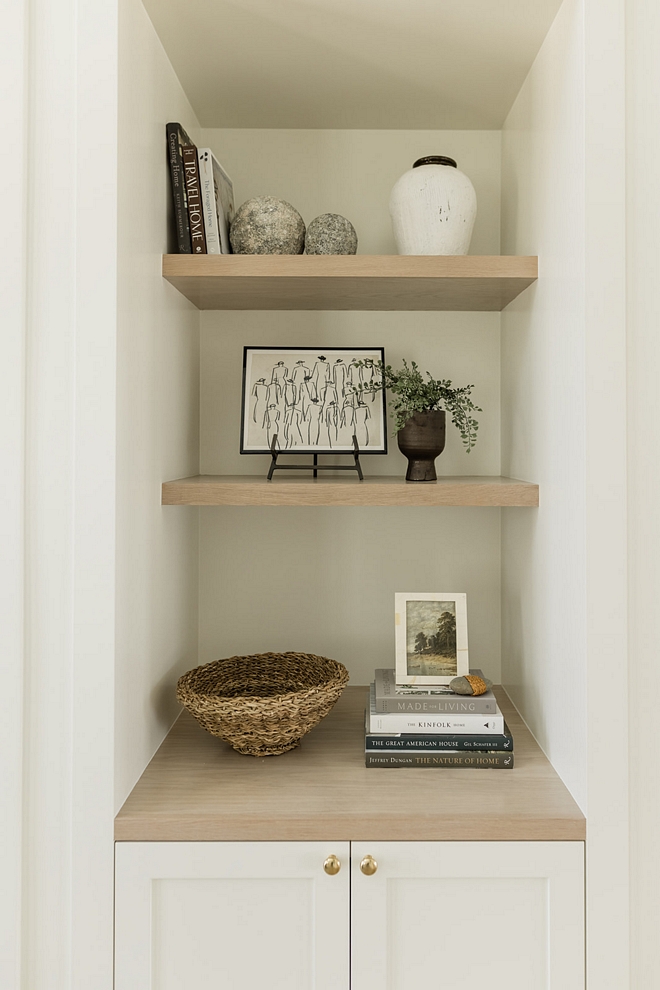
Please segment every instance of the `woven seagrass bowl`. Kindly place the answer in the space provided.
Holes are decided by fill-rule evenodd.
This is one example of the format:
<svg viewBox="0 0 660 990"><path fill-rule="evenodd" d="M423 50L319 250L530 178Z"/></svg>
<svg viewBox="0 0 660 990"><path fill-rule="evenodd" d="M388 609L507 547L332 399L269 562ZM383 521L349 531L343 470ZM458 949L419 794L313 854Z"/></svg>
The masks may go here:
<svg viewBox="0 0 660 990"><path fill-rule="evenodd" d="M298 653L266 653L217 660L189 671L180 678L177 685L177 698L208 732L224 740L240 753L255 756L278 755L298 747L302 737L327 715L339 698L350 677L346 668L339 662L315 655Z"/></svg>

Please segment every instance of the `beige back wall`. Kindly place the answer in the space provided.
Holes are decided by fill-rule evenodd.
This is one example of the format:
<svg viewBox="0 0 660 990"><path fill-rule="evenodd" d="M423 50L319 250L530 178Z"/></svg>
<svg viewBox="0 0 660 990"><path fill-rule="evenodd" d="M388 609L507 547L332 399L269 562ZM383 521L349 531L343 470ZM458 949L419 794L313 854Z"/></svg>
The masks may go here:
<svg viewBox="0 0 660 990"><path fill-rule="evenodd" d="M467 591L471 662L497 681L500 675L500 510L495 509L237 508L200 511L200 663L223 655L273 650L300 650L330 655L347 664L354 683L369 683L375 666L391 666L394 660L393 596L395 591ZM477 448L467 456L452 425L436 469L442 474L499 474L500 316L487 313L206 312L202 314L200 470L205 473L266 474L268 458L239 454L242 357L243 345L384 345L388 362L412 359L438 377L448 377L461 384L474 383L476 401L483 407ZM480 203L471 254L499 254L500 132L305 131L207 130L201 134L233 178L237 205L254 195L268 194L289 200L308 222L324 211L347 215L358 231L360 253L395 253L388 210L389 191L399 175L420 155L437 152L452 155L474 183ZM391 437L389 454L365 459L366 473L402 475L406 463Z"/></svg>
<svg viewBox="0 0 660 990"><path fill-rule="evenodd" d="M396 254L388 209L390 191L397 179L422 155L443 154L452 157L472 181L478 197L478 212L470 254L499 254L500 155L501 131L435 131L202 129L202 139L210 146L233 180L236 207L253 196L268 195L287 200L300 212L306 224L323 212L341 213L352 222L358 234L358 252L362 254Z"/></svg>

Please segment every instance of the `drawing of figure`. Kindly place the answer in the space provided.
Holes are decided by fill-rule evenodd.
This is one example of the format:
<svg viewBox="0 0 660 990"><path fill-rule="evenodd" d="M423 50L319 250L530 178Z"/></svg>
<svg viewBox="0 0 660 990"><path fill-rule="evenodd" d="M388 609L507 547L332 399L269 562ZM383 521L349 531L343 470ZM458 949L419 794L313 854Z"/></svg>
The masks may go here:
<svg viewBox="0 0 660 990"><path fill-rule="evenodd" d="M283 394L285 409L294 406L298 403L299 391L297 387L292 379L287 379L284 383L284 389Z"/></svg>
<svg viewBox="0 0 660 990"><path fill-rule="evenodd" d="M347 379L348 369L342 358L337 358L333 367L333 379L339 399L342 400L346 392Z"/></svg>
<svg viewBox="0 0 660 990"><path fill-rule="evenodd" d="M298 360L291 372L291 377L296 386L300 388L304 380L311 377L311 372L303 360Z"/></svg>
<svg viewBox="0 0 660 990"><path fill-rule="evenodd" d="M370 385L375 382L379 382L381 379L380 371L376 367L372 366L361 369L364 373L363 378L364 383ZM376 399L376 398L380 393L375 391L367 394L372 404Z"/></svg>
<svg viewBox="0 0 660 990"><path fill-rule="evenodd" d="M265 428L266 424L268 410L272 405L279 409L280 407L284 408L284 400L283 395L277 382L272 382L267 386L266 397L266 407L262 424L262 428Z"/></svg>
<svg viewBox="0 0 660 990"><path fill-rule="evenodd" d="M307 433L308 445L315 446L319 444L321 425L321 404L318 398L314 396L309 398L305 418Z"/></svg>
<svg viewBox="0 0 660 990"><path fill-rule="evenodd" d="M354 411L359 401L359 395L349 391L346 394L341 407L340 413L341 425L344 427L352 427L354 424Z"/></svg>
<svg viewBox="0 0 660 990"><path fill-rule="evenodd" d="M332 400L327 405L324 410L323 416L324 422L328 435L328 445L331 447L337 444L338 436L338 411L336 402Z"/></svg>
<svg viewBox="0 0 660 990"><path fill-rule="evenodd" d="M284 363L281 359L274 368L272 372L271 383L276 384L282 393L284 390L284 382L289 377L289 373Z"/></svg>
<svg viewBox="0 0 660 990"><path fill-rule="evenodd" d="M267 407L265 419L265 425L267 433L267 443L270 448L274 435L280 435L279 425L281 416L280 411L275 404L271 404Z"/></svg>
<svg viewBox="0 0 660 990"><path fill-rule="evenodd" d="M302 411L303 419L307 422L309 406L312 398L316 399L318 398L314 392L311 382L311 376L307 374L299 387L299 394L298 401Z"/></svg>
<svg viewBox="0 0 660 990"><path fill-rule="evenodd" d="M333 382L329 381L317 394L323 408L324 410L330 402L334 402L337 407L338 401L337 391Z"/></svg>
<svg viewBox="0 0 660 990"><path fill-rule="evenodd" d="M284 429L285 447L290 447L304 444L302 429L303 423L303 417L299 406L294 404L287 406L284 421Z"/></svg>
<svg viewBox="0 0 660 990"><path fill-rule="evenodd" d="M251 394L254 398L253 417L253 422L263 426L265 412L267 407L267 397L268 387L265 378L261 377L254 385Z"/></svg>
<svg viewBox="0 0 660 990"><path fill-rule="evenodd" d="M358 366L357 359L353 359L350 363L347 370L347 385L353 390L358 390L363 380L363 368Z"/></svg>
<svg viewBox="0 0 660 990"><path fill-rule="evenodd" d="M319 355L312 374L312 383L316 396L321 398L321 393L326 384L331 381L332 373L330 365L324 355Z"/></svg>
<svg viewBox="0 0 660 990"><path fill-rule="evenodd" d="M355 431L355 410L358 400L357 396L351 392L347 392L343 401L338 407L338 442L340 446L352 447L352 438Z"/></svg>
<svg viewBox="0 0 660 990"><path fill-rule="evenodd" d="M361 449L366 448L369 443L369 421L372 417L369 407L366 403L360 401L354 411L354 432L357 438L358 443Z"/></svg>

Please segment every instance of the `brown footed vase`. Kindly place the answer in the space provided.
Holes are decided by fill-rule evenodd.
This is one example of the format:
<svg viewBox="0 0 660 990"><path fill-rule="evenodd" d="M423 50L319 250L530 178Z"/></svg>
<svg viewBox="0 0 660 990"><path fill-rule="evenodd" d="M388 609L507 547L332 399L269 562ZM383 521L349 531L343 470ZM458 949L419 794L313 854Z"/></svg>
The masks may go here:
<svg viewBox="0 0 660 990"><path fill-rule="evenodd" d="M397 434L398 447L408 460L408 467L405 481L424 482L436 481L437 477L434 464L435 458L443 451L445 444L445 412L439 410L414 414Z"/></svg>

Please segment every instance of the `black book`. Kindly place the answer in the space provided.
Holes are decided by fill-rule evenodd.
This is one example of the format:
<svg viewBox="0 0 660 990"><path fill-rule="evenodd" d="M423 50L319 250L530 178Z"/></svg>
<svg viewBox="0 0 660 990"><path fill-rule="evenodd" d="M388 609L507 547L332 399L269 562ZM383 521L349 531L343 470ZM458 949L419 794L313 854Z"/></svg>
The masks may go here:
<svg viewBox="0 0 660 990"><path fill-rule="evenodd" d="M372 733L368 731L368 719L365 735L365 750L369 752L395 754L412 750L433 752L444 751L478 751L513 752L515 742L508 726L504 721L504 734L470 734L442 733L418 735L410 734Z"/></svg>
<svg viewBox="0 0 660 990"><path fill-rule="evenodd" d="M367 767L396 768L408 768L412 769L429 768L513 769L514 763L514 754L510 752L463 751L429 752L410 751L403 753L377 753L369 752L365 754L365 763Z"/></svg>
<svg viewBox="0 0 660 990"><path fill-rule="evenodd" d="M183 149L193 143L181 125L175 122L166 124L168 154L174 209L174 217L179 253L192 254L192 249L183 163Z"/></svg>

